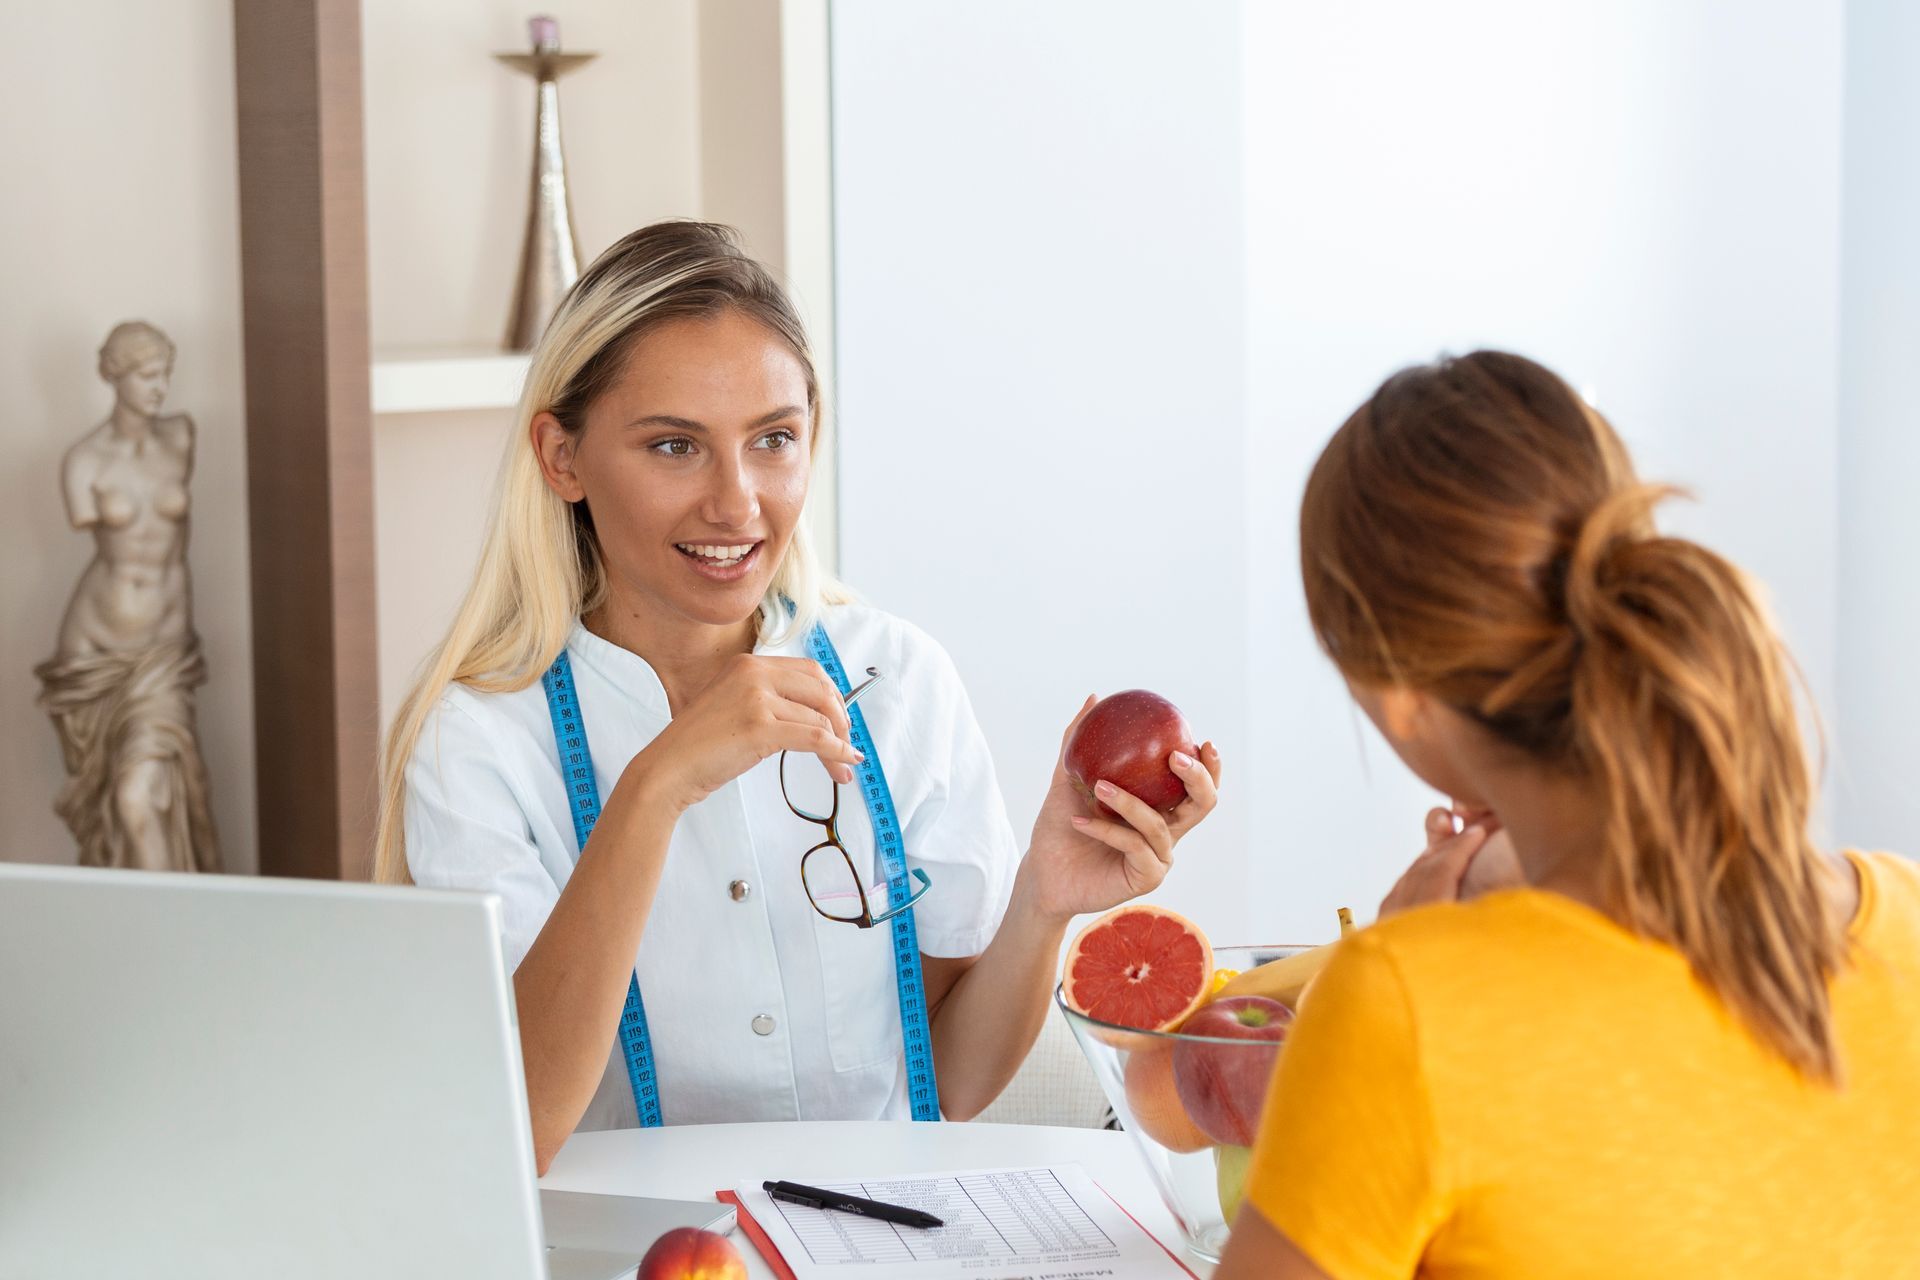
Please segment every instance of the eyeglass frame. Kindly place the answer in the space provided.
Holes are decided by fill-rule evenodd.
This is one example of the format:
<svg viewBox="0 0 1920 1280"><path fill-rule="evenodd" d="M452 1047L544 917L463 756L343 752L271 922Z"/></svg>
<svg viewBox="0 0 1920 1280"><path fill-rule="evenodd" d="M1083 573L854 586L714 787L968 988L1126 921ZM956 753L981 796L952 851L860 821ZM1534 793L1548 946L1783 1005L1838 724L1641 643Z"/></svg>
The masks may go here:
<svg viewBox="0 0 1920 1280"><path fill-rule="evenodd" d="M931 883L926 871L908 867L908 875L921 886L903 902L875 916L871 909L868 886L841 839L837 826L841 784L829 774L833 798L832 810L824 816L800 809L791 799L784 775L788 751L781 751L778 769L783 801L796 817L823 828L828 838L806 850L800 860L803 888L810 905L822 917L834 922L852 924L861 929L868 929L890 921L916 904L930 889ZM841 856L858 890L861 912L858 917L840 916L829 913L815 899L806 875L806 865L814 855L831 848ZM867 690L884 678L876 667L868 667L865 672L867 679L843 695L843 705L849 709Z"/></svg>

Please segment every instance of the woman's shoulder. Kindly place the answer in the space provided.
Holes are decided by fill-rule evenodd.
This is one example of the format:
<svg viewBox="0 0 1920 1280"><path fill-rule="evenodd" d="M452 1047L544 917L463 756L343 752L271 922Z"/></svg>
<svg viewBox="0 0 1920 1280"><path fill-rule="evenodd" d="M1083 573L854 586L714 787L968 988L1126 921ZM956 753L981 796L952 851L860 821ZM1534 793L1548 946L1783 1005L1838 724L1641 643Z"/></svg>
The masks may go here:
<svg viewBox="0 0 1920 1280"><path fill-rule="evenodd" d="M1398 950L1449 952L1455 948L1531 947L1544 935L1584 937L1605 944L1636 943L1645 941L1593 908L1557 892L1529 887L1499 889L1465 901L1428 904L1393 916L1372 926L1368 932Z"/></svg>
<svg viewBox="0 0 1920 1280"><path fill-rule="evenodd" d="M1555 1009L1566 1009L1570 993L1588 988L1594 973L1605 973L1617 986L1663 988L1686 976L1686 962L1674 949L1631 932L1590 907L1550 891L1524 888L1504 890L1470 901L1428 905L1407 911L1368 927L1353 938L1354 951L1373 958L1381 970L1390 970L1412 1003L1444 1018L1477 1018L1476 1011L1497 1010L1500 1018L1552 1017Z"/></svg>
<svg viewBox="0 0 1920 1280"><path fill-rule="evenodd" d="M477 747L492 751L506 749L525 738L528 727L545 717L544 695L538 680L522 688L491 690L460 682L450 682L423 718L421 732L414 751L414 760L441 755L447 746Z"/></svg>
<svg viewBox="0 0 1920 1280"><path fill-rule="evenodd" d="M819 622L837 642L843 635L854 641L868 641L874 638L882 638L893 644L932 644L932 639L925 631L900 616L862 600L823 605L818 616Z"/></svg>
<svg viewBox="0 0 1920 1280"><path fill-rule="evenodd" d="M1844 855L1858 871L1864 897L1869 895L1876 900L1875 905L1890 901L1903 911L1920 909L1920 861L1891 852L1848 850Z"/></svg>
<svg viewBox="0 0 1920 1280"><path fill-rule="evenodd" d="M1857 871L1861 897L1850 933L1877 953L1904 957L1909 963L1920 967L1920 862L1892 853L1848 851L1846 856Z"/></svg>
<svg viewBox="0 0 1920 1280"><path fill-rule="evenodd" d="M1341 940L1305 995L1300 1034L1337 1039L1344 1055L1379 1062L1403 1052L1431 1102L1449 1114L1483 1087L1487 1071L1535 1056L1540 1045L1584 1045L1614 1025L1610 1010L1692 999L1683 960L1633 957L1538 890L1508 890L1464 903L1427 904L1379 921Z"/></svg>
<svg viewBox="0 0 1920 1280"><path fill-rule="evenodd" d="M953 661L945 648L925 630L904 618L861 601L826 606L819 620L845 665L856 670L875 664L890 678L921 680L929 677L942 681L957 679Z"/></svg>
<svg viewBox="0 0 1920 1280"><path fill-rule="evenodd" d="M956 750L966 751L975 763L982 757L971 749L980 744L972 716L972 700L957 666L945 648L925 630L893 614L863 603L829 606L819 622L832 641L848 679L857 684L869 667L877 670L884 680L863 702L869 721L894 725L902 736L901 744L930 776L950 780Z"/></svg>

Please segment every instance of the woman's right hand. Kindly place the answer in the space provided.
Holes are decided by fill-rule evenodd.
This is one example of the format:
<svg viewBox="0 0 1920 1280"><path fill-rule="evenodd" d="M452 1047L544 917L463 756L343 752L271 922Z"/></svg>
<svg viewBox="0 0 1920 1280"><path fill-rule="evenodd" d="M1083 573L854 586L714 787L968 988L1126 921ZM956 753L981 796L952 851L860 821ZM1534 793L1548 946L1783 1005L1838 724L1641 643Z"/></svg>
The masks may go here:
<svg viewBox="0 0 1920 1280"><path fill-rule="evenodd" d="M821 666L810 659L740 655L633 760L623 778L642 777L650 790L677 813L682 812L781 750L816 755L836 780L850 784L863 757L851 744L849 719L839 691Z"/></svg>

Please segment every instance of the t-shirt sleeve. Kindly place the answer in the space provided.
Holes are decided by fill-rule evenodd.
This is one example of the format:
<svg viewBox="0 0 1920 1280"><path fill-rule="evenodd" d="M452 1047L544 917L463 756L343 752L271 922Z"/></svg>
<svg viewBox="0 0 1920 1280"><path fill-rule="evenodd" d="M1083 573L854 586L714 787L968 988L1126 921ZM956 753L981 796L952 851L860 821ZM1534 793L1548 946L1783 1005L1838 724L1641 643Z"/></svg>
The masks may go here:
<svg viewBox="0 0 1920 1280"><path fill-rule="evenodd" d="M404 825L408 870L415 883L426 887L493 892L501 898L504 948L509 971L518 968L558 899L559 887L541 861L518 796L506 773L502 753L472 712L449 693L426 723L407 768Z"/></svg>
<svg viewBox="0 0 1920 1280"><path fill-rule="evenodd" d="M907 707L907 734L929 788L903 820L908 861L926 870L932 887L914 910L919 946L923 953L946 958L978 955L993 937L1006 910L1020 853L997 781L993 760L954 662L941 645L911 628L903 659L902 683Z"/></svg>
<svg viewBox="0 0 1920 1280"><path fill-rule="evenodd" d="M1248 1201L1334 1280L1403 1280L1414 1275L1425 1247L1443 1220L1446 1203L1426 1082L1421 1066L1415 1021L1403 979L1390 953L1364 932L1346 940L1316 981L1281 1057L1266 1103L1247 1188Z"/></svg>

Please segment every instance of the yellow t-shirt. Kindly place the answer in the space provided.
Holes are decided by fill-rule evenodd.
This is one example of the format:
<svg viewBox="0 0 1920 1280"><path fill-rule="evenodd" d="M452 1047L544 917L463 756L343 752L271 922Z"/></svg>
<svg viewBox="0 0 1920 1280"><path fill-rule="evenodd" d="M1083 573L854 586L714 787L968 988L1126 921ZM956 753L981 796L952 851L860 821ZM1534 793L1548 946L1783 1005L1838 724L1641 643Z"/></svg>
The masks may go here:
<svg viewBox="0 0 1920 1280"><path fill-rule="evenodd" d="M1594 911L1557 895L1522 889L1401 915L1347 938L1318 980L1281 1056L1249 1177L1248 1200L1335 1280L1393 1278L1734 1277L1740 1280L1920 1277L1920 866L1888 855L1852 855L1862 886L1850 967L1833 982L1833 1003L1845 1081L1838 1090L1805 1081L1739 1026L1671 948L1636 937Z"/></svg>

